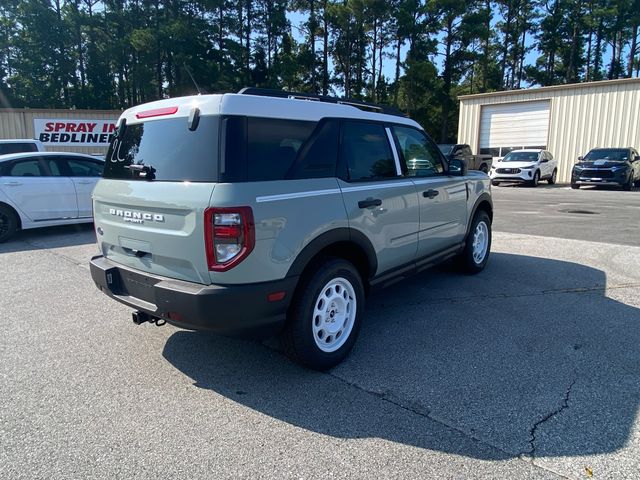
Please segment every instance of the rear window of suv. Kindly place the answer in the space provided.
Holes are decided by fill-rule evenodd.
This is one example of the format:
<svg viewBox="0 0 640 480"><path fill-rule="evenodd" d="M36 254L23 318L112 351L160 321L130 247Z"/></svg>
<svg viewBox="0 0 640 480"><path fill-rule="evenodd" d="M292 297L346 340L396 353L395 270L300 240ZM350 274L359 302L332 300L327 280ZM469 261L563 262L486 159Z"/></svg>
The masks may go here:
<svg viewBox="0 0 640 480"><path fill-rule="evenodd" d="M216 182L218 178L218 158L219 116L202 116L195 131L189 130L187 117L148 121L143 123L127 125L121 138L115 137L107 153L103 177L109 179L148 180L146 173L126 167L136 164L154 168L154 181L175 181Z"/></svg>
<svg viewBox="0 0 640 480"><path fill-rule="evenodd" d="M0 155L17 153L28 152L34 152L38 151L37 145L35 143L23 142L18 142L14 143L0 143Z"/></svg>

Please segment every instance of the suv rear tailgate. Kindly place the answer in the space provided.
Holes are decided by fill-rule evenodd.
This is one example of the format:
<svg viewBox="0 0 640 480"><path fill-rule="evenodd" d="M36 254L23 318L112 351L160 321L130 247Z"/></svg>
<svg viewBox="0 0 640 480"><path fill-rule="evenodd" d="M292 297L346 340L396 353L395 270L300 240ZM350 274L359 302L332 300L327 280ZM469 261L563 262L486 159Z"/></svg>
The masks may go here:
<svg viewBox="0 0 640 480"><path fill-rule="evenodd" d="M103 255L114 262L148 273L204 284L211 284L204 243L204 210L209 204L216 183L176 182L151 182L102 179L94 189L94 219L98 244Z"/></svg>

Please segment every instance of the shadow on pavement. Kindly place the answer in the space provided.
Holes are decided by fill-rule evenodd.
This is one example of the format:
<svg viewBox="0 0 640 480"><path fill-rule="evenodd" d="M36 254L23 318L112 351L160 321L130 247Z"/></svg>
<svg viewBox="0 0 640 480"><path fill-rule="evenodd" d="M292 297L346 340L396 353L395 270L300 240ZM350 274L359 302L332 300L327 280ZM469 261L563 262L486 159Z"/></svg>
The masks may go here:
<svg viewBox="0 0 640 480"><path fill-rule="evenodd" d="M82 245L96 243L95 234L93 228L93 223L79 224L38 228L19 231L14 236L4 243L0 243L0 254L6 252L16 252L48 248L65 247Z"/></svg>
<svg viewBox="0 0 640 480"><path fill-rule="evenodd" d="M636 416L640 393L640 310L604 296L607 278L602 271L574 263L509 254L492 254L488 269L474 277L459 276L447 265L396 285L370 298L362 333L351 356L329 376L298 368L276 352L254 343L196 332L180 331L168 338L163 354L168 361L202 387L269 416L310 431L339 438L377 437L418 447L486 459L500 459L525 454L540 456L572 456L613 452L625 446ZM425 416L454 429L459 441L445 440L437 431L447 430L425 421Z"/></svg>

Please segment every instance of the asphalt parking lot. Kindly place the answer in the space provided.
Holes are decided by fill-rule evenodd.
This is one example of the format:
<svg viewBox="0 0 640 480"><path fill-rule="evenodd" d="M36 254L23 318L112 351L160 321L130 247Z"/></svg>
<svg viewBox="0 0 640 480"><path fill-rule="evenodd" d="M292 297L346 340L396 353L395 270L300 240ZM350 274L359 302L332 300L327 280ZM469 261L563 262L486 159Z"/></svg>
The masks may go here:
<svg viewBox="0 0 640 480"><path fill-rule="evenodd" d="M0 247L0 308L3 333L0 342L0 478L410 478L639 478L640 472L640 192L542 187L494 187L495 212L493 254L485 271L474 277L459 276L448 264L398 284L369 299L366 322L351 357L329 373L311 372L292 364L272 346L148 324L136 327L130 320L130 310L101 294L90 281L87 260L97 252L91 227L56 228L25 232Z"/></svg>

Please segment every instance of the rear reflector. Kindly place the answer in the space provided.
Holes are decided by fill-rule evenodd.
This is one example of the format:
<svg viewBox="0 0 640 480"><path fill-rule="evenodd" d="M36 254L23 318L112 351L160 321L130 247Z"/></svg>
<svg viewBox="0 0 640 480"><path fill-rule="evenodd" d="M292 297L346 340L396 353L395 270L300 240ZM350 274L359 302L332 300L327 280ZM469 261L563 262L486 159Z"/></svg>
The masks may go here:
<svg viewBox="0 0 640 480"><path fill-rule="evenodd" d="M269 302L274 302L283 300L285 298L286 292L284 291L280 291L282 292L277 292L269 294L268 295L267 297Z"/></svg>
<svg viewBox="0 0 640 480"><path fill-rule="evenodd" d="M167 107L150 110L140 112L136 114L136 118L140 119L174 114L178 111L178 107L177 106L173 107Z"/></svg>
<svg viewBox="0 0 640 480"><path fill-rule="evenodd" d="M168 316L169 319L175 321L182 321L183 319L182 315L176 312L172 311L170 311L167 316Z"/></svg>

